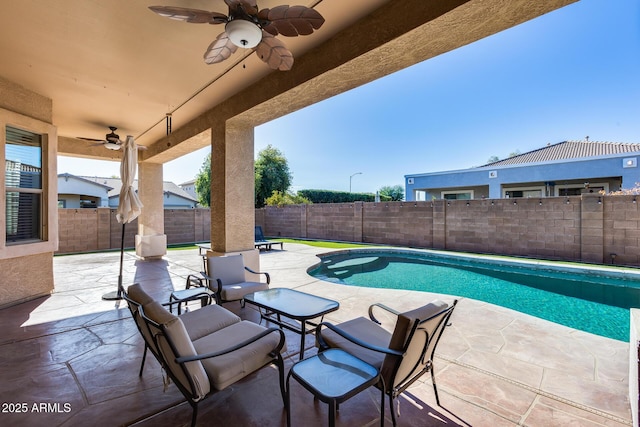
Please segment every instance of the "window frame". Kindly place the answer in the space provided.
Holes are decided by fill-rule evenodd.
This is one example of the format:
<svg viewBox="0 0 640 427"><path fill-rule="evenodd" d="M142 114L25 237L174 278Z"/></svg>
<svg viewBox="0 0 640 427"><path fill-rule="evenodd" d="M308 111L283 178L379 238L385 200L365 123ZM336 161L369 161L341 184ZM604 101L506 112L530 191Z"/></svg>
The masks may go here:
<svg viewBox="0 0 640 427"><path fill-rule="evenodd" d="M502 188L502 198L538 198L545 197L545 185L532 186L512 187L506 186ZM528 191L539 191L541 195L533 196L511 197L507 197L507 192L513 192L515 191L519 191L523 192Z"/></svg>
<svg viewBox="0 0 640 427"><path fill-rule="evenodd" d="M57 128L51 124L7 110L0 108L0 149L3 155L0 161L0 167L2 171L0 175L0 186L3 190L0 199L0 259L12 258L56 251L58 247L58 237L57 208L51 206L51 201L56 201L57 207L57 180L56 176L57 170ZM11 127L41 135L42 175L42 190L37 190L41 195L40 218L40 227L41 239L30 241L12 242L6 243L6 211L7 207L6 194L8 190L6 186L6 135L7 127ZM20 192L28 193L33 192L29 189L20 188Z"/></svg>
<svg viewBox="0 0 640 427"><path fill-rule="evenodd" d="M575 190L580 190L581 194L589 193L586 190L585 184L579 183L572 184L559 184L554 187L554 195L557 197L566 197L563 195L561 196L560 193L564 190L568 189ZM598 188L602 187L605 193L605 194L609 193L609 182L590 182L589 186L594 188ZM597 194L597 190L595 193Z"/></svg>
<svg viewBox="0 0 640 427"><path fill-rule="evenodd" d="M460 190L451 190L441 191L441 199L446 200L471 200L475 199L475 190L469 189L462 189ZM469 194L470 198L468 199L446 199L445 197L446 195L450 195L452 194L458 195L461 194Z"/></svg>

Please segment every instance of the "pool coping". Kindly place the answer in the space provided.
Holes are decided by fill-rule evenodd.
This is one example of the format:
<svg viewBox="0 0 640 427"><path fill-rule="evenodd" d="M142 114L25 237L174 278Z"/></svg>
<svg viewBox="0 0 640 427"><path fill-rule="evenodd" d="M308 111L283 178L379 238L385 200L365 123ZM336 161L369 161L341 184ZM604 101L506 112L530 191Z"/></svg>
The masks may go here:
<svg viewBox="0 0 640 427"><path fill-rule="evenodd" d="M396 254L422 254L434 256L442 259L482 261L483 263L515 267L524 266L534 269L545 269L560 272L566 272L579 275L597 276L640 281L640 269L626 266L613 266L597 264L581 263L515 257L505 255L483 254L433 250L434 249L402 248L390 246L378 246L370 248L356 248L342 249L316 254L320 261L308 268L308 272L316 268L321 264L324 257L342 255L376 253L382 252Z"/></svg>

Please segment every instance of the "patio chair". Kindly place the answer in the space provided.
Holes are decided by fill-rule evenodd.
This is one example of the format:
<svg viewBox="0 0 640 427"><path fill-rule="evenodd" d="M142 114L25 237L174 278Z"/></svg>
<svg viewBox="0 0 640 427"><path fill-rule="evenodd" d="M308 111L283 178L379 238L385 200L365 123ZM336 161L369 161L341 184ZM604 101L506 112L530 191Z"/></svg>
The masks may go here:
<svg viewBox="0 0 640 427"><path fill-rule="evenodd" d="M231 312L219 306L212 305L208 305L198 310L184 313L180 317L191 339L195 340L232 324L240 321L239 317ZM140 284L136 283L128 287L127 291L123 290L122 295L127 303L133 319L144 341L143 355L139 373L139 376L142 376L148 349L160 363L159 351L154 342L148 326L142 317L141 312L141 307L154 301L152 297L144 291ZM181 301L174 301L161 304L166 307ZM203 294L208 296L208 292Z"/></svg>
<svg viewBox="0 0 640 427"><path fill-rule="evenodd" d="M152 336L159 353L161 363L167 375L165 386L172 380L193 408L191 426L195 426L200 402L264 367L274 364L278 368L280 392L285 406L284 371L284 363L281 354L285 338L283 332L277 328L268 328L246 320L239 321L198 339L192 340L180 316L173 315L156 302L152 302L143 306L140 312Z"/></svg>
<svg viewBox="0 0 640 427"><path fill-rule="evenodd" d="M283 241L267 240L264 236L263 231L261 226L255 226L255 233L254 240L255 248L259 249L263 247L267 250L271 250L273 245L280 245L280 248L283 249Z"/></svg>
<svg viewBox="0 0 640 427"><path fill-rule="evenodd" d="M457 299L450 306L440 300L435 300L425 306L403 313L398 312L381 304L374 304L369 307L369 319L361 317L336 325L325 322L318 324L316 335L320 353L329 348L340 348L375 367L380 371L382 379L377 385L389 398L393 425L396 425L393 401L397 397L424 374L430 371L437 404L440 405L433 367L433 356L439 340L457 303ZM396 321L393 334L380 326L380 322L374 316L374 308L383 309L396 316Z"/></svg>
<svg viewBox="0 0 640 427"><path fill-rule="evenodd" d="M270 275L265 272L257 272L249 268L244 265L244 259L242 254L232 255L207 257L205 261L206 271L202 273L204 277L208 282L209 289L213 290L217 304L221 304L232 301L241 301L241 305L244 306L244 296L254 292L268 289L270 282ZM258 276L258 281L247 281L245 271ZM260 281L259 276L264 275L266 282Z"/></svg>

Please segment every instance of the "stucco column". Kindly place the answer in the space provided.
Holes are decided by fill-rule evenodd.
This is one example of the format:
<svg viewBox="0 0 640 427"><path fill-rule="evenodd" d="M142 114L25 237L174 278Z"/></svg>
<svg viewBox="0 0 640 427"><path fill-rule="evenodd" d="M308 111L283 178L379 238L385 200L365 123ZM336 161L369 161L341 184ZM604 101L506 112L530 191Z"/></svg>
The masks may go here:
<svg viewBox="0 0 640 427"><path fill-rule="evenodd" d="M146 258L154 258L161 257L166 254L167 240L164 231L163 175L163 168L162 164L145 163L140 163L138 171L138 194L143 206L141 214L138 218L138 233L135 238L136 254L141 257Z"/></svg>
<svg viewBox="0 0 640 427"><path fill-rule="evenodd" d="M256 268L258 262L254 244L255 209L254 204L254 128L249 125L229 121L223 124L218 124L211 128L211 249L213 253L224 254L241 252L245 254L245 265Z"/></svg>

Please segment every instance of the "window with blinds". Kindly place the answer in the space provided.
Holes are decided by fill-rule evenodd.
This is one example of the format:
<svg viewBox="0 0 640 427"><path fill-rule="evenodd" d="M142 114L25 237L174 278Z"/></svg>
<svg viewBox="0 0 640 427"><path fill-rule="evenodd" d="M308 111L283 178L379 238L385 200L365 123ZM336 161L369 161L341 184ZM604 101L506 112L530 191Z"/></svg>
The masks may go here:
<svg viewBox="0 0 640 427"><path fill-rule="evenodd" d="M7 126L6 131L5 156L6 232L6 244L13 244L26 243L43 240L42 224L43 206L42 136L28 131Z"/></svg>

